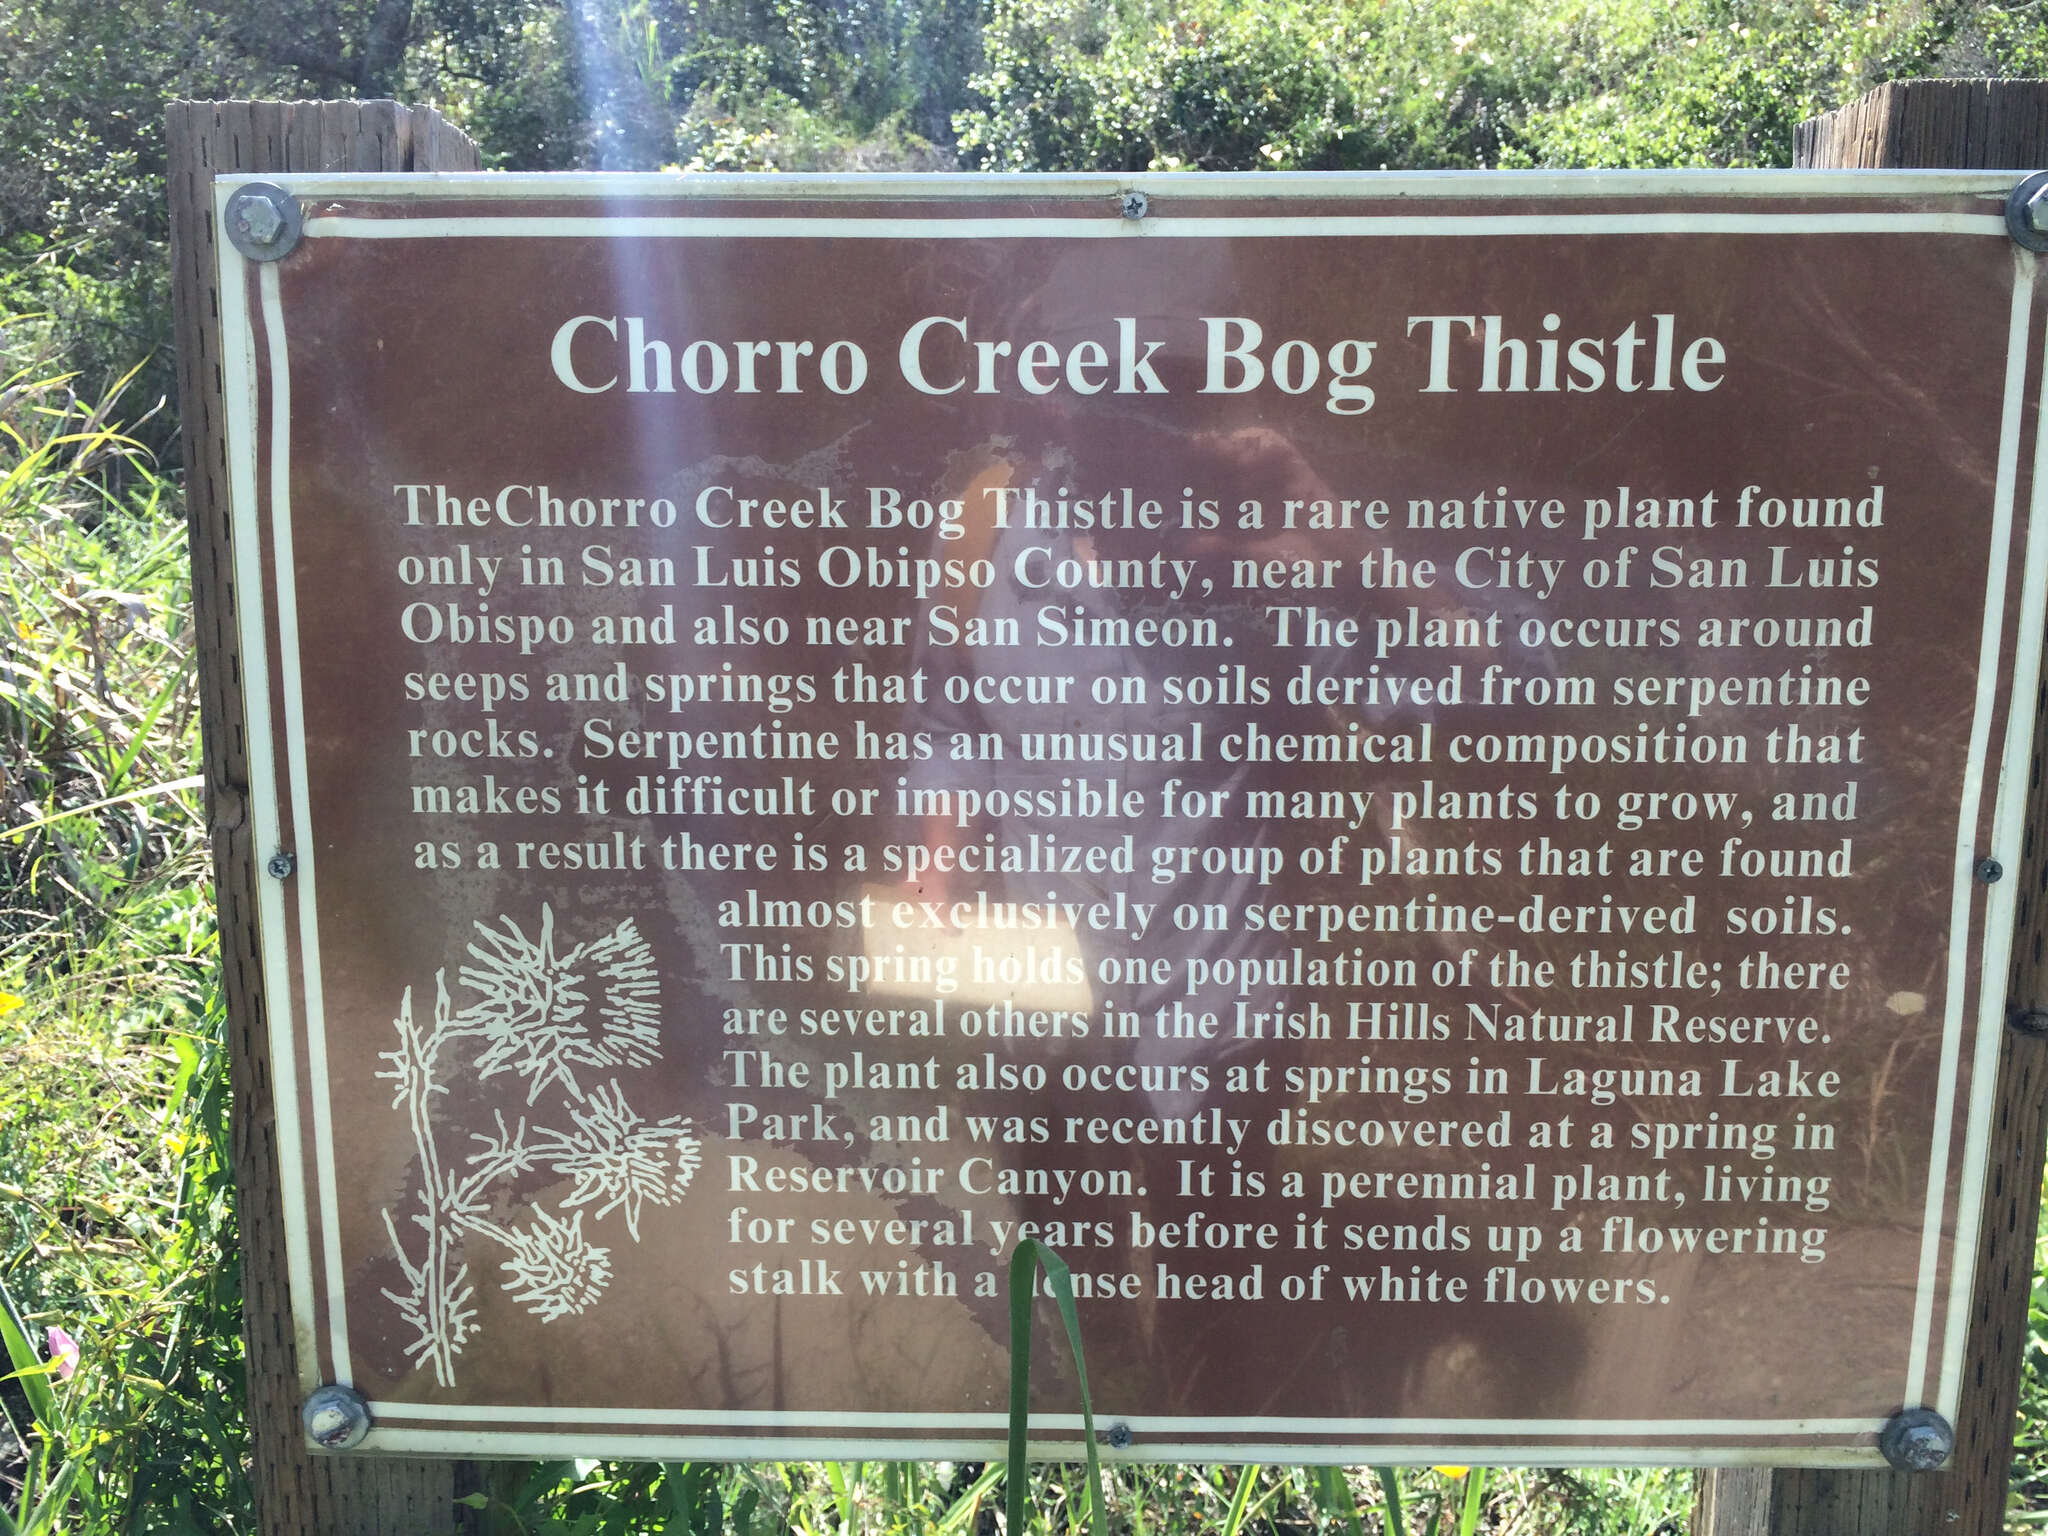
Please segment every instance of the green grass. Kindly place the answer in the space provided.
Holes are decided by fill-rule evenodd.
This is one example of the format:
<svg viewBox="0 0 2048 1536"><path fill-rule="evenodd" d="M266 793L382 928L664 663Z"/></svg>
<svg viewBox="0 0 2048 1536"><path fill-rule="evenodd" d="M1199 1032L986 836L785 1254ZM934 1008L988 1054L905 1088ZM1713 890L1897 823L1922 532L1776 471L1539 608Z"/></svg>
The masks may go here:
<svg viewBox="0 0 2048 1536"><path fill-rule="evenodd" d="M0 1328L14 1349L46 1347L52 1326L77 1340L75 1375L31 1371L1 1396L12 1430L0 1459L0 1503L25 1530L224 1531L249 1525L232 1213L226 1165L226 1077L200 798L186 561L177 493L113 426L119 390L100 403L83 400L46 364L35 319L0 318L0 534L8 555L0 582L0 992Z"/></svg>
<svg viewBox="0 0 2048 1536"><path fill-rule="evenodd" d="M1678 1536L1691 1506L1689 1472L1503 1471L1456 1476L1435 1468L1398 1473L1402 1517L1391 1521L1382 1480L1366 1469L1213 1466L1105 1467L1108 1529L1146 1536L1249 1533L1416 1536ZM1000 1466L975 1464L821 1463L720 1466L577 1462L499 1467L490 1492L471 1498L497 1531L539 1536L621 1536L656 1531L764 1536L771 1532L890 1536L993 1532L1005 1490ZM1034 1467L1025 1530L1060 1536L1089 1530L1085 1474L1076 1466Z"/></svg>
<svg viewBox="0 0 2048 1536"><path fill-rule="evenodd" d="M0 1345L15 1378L1 1386L0 1532L179 1533L251 1531L233 1215L227 1170L226 1072L203 822L183 531L177 492L112 427L119 403L82 401L41 363L35 322L0 318L0 827ZM1679 1471L1495 1471L1113 1466L1103 1469L1106 1527L1135 1536L1254 1531L1281 1536L1664 1536L1685 1529L1693 1476ZM797 1532L987 1536L999 1529L1006 1488L1001 1465L858 1463L683 1465L564 1462L496 1465L468 1502L493 1536ZM2048 1527L2048 1276L2037 1273L2010 1530ZM1086 1470L1048 1465L1030 1471L1025 1528L1050 1535L1089 1529ZM78 1341L76 1369L66 1380L45 1359L52 1326Z"/></svg>

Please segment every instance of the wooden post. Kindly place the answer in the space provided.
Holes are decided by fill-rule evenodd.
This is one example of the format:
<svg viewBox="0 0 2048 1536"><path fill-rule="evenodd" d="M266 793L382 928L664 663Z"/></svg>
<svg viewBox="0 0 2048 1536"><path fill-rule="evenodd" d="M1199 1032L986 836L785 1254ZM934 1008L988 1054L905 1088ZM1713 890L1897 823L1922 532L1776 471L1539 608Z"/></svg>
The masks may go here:
<svg viewBox="0 0 2048 1536"><path fill-rule="evenodd" d="M274 1536L423 1536L456 1528L458 1483L474 1475L461 1463L311 1455L304 1444L287 1278L265 999L257 948L254 889L266 851L253 848L247 812L248 777L223 424L212 189L215 172L474 170L481 166L474 143L430 110L388 102L177 102L167 112L174 313L209 813L215 870L234 1107L232 1157L237 1188L255 1493L261 1530Z"/></svg>
<svg viewBox="0 0 2048 1536"><path fill-rule="evenodd" d="M1998 1536L2003 1526L2028 1309L2044 1153L2048 1148L2048 1041L2007 1031L2001 1048L1989 1169L1953 1462L1935 1474L1745 1469L1705 1473L1693 1524L1694 1536ZM2048 81L1929 80L1889 84L1834 112L1799 125L1795 161L1802 168L2038 169L2048 165ZM2048 1008L2048 784L2044 784L2044 738L2048 738L2048 688L2044 688L2033 752L2008 1003L2022 1008Z"/></svg>

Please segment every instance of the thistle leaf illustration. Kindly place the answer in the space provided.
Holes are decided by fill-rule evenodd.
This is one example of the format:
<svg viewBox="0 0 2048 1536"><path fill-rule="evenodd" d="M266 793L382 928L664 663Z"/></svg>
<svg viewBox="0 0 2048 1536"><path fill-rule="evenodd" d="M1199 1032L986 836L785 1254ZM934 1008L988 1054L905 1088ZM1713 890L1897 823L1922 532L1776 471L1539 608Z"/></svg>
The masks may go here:
<svg viewBox="0 0 2048 1536"><path fill-rule="evenodd" d="M432 1094L446 1091L434 1082L434 1067L439 1045L449 1026L450 1004L443 973L436 972L435 1028L430 1034L419 1029L413 1020L412 988L403 992L399 1013L394 1022L400 1038L397 1048L379 1054L379 1059L391 1062L391 1069L375 1073L377 1079L394 1082L393 1107L401 1107Z"/></svg>

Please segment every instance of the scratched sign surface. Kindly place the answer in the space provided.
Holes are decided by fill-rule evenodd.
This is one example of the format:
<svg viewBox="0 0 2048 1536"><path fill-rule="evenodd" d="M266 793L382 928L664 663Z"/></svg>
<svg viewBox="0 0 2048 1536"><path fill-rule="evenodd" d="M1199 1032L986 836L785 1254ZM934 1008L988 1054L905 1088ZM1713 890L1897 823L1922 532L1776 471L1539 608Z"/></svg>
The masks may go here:
<svg viewBox="0 0 2048 1536"><path fill-rule="evenodd" d="M1900 1406L1955 1407L2014 885L1974 878L1979 859L2016 860L2043 594L2032 468L2042 324L2033 261L2004 236L1999 189L1949 177L1159 181L1134 220L1109 182L291 178L305 236L281 261L223 258L242 639L260 842L297 858L262 909L302 1365L370 1400L370 1450L686 1456L985 1456L1000 1442L1007 1371L1006 1256L1036 1235L1072 1264L1098 1417L1153 1459L1864 1461ZM1070 1452L1080 1425L1071 1368L1041 1336L1036 1447Z"/></svg>

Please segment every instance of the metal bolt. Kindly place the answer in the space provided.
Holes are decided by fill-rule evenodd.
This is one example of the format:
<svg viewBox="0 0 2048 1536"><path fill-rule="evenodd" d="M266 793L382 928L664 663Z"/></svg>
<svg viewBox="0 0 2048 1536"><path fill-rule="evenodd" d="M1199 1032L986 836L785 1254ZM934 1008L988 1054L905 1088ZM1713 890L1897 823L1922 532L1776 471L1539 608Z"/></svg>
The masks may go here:
<svg viewBox="0 0 2048 1536"><path fill-rule="evenodd" d="M286 223L282 215L267 199L255 198L242 204L235 216L238 229L255 243L265 246L273 244Z"/></svg>
<svg viewBox="0 0 2048 1536"><path fill-rule="evenodd" d="M1992 884L2002 879L2004 872L2003 864L1995 858L1984 858L1975 865L1975 876L1981 883Z"/></svg>
<svg viewBox="0 0 2048 1536"><path fill-rule="evenodd" d="M296 863L295 857L288 851L279 850L270 857L266 864L267 873L273 877L282 880L290 877L295 873Z"/></svg>
<svg viewBox="0 0 2048 1536"><path fill-rule="evenodd" d="M2005 219L2009 235L2019 245L2037 253L2048 252L2048 172L2036 172L2023 179L2012 191L2006 202Z"/></svg>
<svg viewBox="0 0 2048 1536"><path fill-rule="evenodd" d="M267 183L251 183L238 188L230 197L225 213L225 232L230 244L244 256L257 261L274 261L289 253L297 244L303 228L301 211L295 198L281 188Z"/></svg>
<svg viewBox="0 0 2048 1536"><path fill-rule="evenodd" d="M1128 1448L1133 1440L1133 1435L1127 1423L1120 1421L1109 1426L1104 1437L1109 1446L1116 1449Z"/></svg>
<svg viewBox="0 0 2048 1536"><path fill-rule="evenodd" d="M349 1450L360 1444L369 1432L371 1420L367 1405L363 1398L349 1387L330 1383L317 1389L308 1398L302 1410L302 1420L308 1440L316 1448L332 1451Z"/></svg>
<svg viewBox="0 0 2048 1536"><path fill-rule="evenodd" d="M1900 1471L1926 1472L1938 1468L1955 1450L1954 1430L1943 1416L1931 1409L1915 1408L1901 1411L1887 1422L1879 1436L1878 1447L1888 1464Z"/></svg>
<svg viewBox="0 0 2048 1536"><path fill-rule="evenodd" d="M1147 216L1149 209L1149 199L1142 191L1130 190L1123 195L1121 205L1122 217L1132 220L1141 220Z"/></svg>
<svg viewBox="0 0 2048 1536"><path fill-rule="evenodd" d="M2009 1005L2006 1016L2007 1026L2020 1035L2031 1037L2048 1036L2048 1009L2018 1005Z"/></svg>

